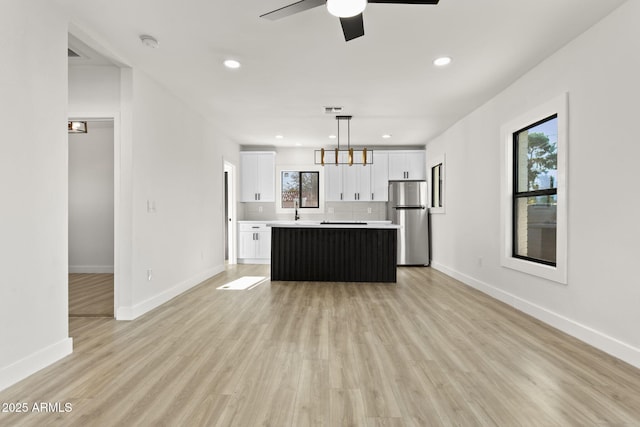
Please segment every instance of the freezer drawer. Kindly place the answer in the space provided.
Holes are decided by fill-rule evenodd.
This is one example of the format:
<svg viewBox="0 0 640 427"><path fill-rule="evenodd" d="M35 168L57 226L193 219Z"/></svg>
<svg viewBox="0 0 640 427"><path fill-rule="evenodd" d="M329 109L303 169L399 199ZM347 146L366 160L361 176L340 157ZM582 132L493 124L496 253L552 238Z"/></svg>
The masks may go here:
<svg viewBox="0 0 640 427"><path fill-rule="evenodd" d="M398 231L398 246L397 261L398 265L429 265L429 257L428 218L427 211L424 207L406 208L396 208L393 209L394 213L393 223L402 226Z"/></svg>

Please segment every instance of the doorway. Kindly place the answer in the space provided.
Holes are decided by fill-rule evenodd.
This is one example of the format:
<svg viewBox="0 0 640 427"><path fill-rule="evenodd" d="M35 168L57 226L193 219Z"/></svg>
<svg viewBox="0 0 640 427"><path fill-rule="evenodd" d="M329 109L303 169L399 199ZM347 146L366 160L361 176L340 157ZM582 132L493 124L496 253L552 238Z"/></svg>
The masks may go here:
<svg viewBox="0 0 640 427"><path fill-rule="evenodd" d="M115 297L114 271L115 267L115 226L115 134L113 118L73 118L74 121L83 121L87 123L86 133L69 133L68 191L69 209L69 234L68 243L69 265L69 317L114 317Z"/></svg>
<svg viewBox="0 0 640 427"><path fill-rule="evenodd" d="M229 264L237 264L236 238L236 219L235 182L235 167L231 162L224 161L223 191L224 199L224 215L225 255L225 261Z"/></svg>

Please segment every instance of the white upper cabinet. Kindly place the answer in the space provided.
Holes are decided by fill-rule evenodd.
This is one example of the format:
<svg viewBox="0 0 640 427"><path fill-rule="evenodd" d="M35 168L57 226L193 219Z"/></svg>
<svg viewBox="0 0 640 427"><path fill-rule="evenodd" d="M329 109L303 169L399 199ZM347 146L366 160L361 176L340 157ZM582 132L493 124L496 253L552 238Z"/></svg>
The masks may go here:
<svg viewBox="0 0 640 427"><path fill-rule="evenodd" d="M371 165L364 166L362 165L355 164L351 166L343 165L343 188L344 196L343 200L348 201L371 201Z"/></svg>
<svg viewBox="0 0 640 427"><path fill-rule="evenodd" d="M413 180L426 180L425 154L425 150L403 150L401 151L390 151L388 155L389 167L388 166L389 174L388 180L392 181Z"/></svg>
<svg viewBox="0 0 640 427"><path fill-rule="evenodd" d="M371 199L369 200L384 202L388 201L388 185L389 177L388 173L389 153L385 151L373 151L373 163L371 166Z"/></svg>
<svg viewBox="0 0 640 427"><path fill-rule="evenodd" d="M325 201L342 201L343 195L343 187L342 189L343 181L342 166L333 164L328 164L328 163L324 166L325 180Z"/></svg>
<svg viewBox="0 0 640 427"><path fill-rule="evenodd" d="M351 166L344 164L337 165L328 163L324 166L325 170L325 201L371 201L371 165L364 166L360 164L355 164ZM345 157L340 161L346 161L346 153L340 153Z"/></svg>
<svg viewBox="0 0 640 427"><path fill-rule="evenodd" d="M351 166L345 164L337 165L327 163L324 170L325 178L325 201L365 201L388 202L388 181L416 180L426 180L425 150L373 150L373 163L366 166L355 164Z"/></svg>
<svg viewBox="0 0 640 427"><path fill-rule="evenodd" d="M240 164L241 186L240 197L242 202L275 202L275 152L240 152Z"/></svg>

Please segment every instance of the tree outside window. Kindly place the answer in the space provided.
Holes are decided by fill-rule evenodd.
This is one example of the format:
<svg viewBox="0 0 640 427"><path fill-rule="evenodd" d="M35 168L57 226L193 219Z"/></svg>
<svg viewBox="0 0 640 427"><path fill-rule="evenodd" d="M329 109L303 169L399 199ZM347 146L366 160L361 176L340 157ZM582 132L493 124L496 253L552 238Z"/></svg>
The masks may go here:
<svg viewBox="0 0 640 427"><path fill-rule="evenodd" d="M315 171L282 171L281 180L281 204L282 208L294 208L296 200L299 208L319 208L319 172Z"/></svg>
<svg viewBox="0 0 640 427"><path fill-rule="evenodd" d="M513 231L513 256L549 265L556 265L557 194L557 138L558 132L557 115L553 115L518 131L513 134L514 152Z"/></svg>

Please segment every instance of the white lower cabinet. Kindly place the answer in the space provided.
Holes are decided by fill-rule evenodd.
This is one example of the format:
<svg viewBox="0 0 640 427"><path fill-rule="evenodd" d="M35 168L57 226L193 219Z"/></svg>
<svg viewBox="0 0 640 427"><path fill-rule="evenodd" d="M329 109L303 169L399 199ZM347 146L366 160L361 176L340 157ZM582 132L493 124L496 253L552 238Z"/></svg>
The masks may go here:
<svg viewBox="0 0 640 427"><path fill-rule="evenodd" d="M238 263L245 264L270 264L271 237L271 228L264 223L244 222L238 221L239 236L238 243Z"/></svg>

